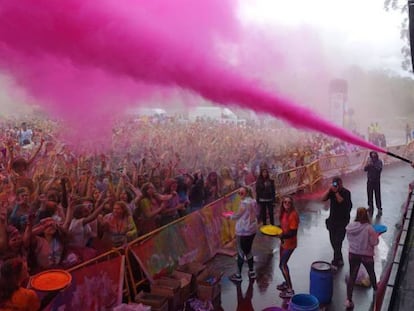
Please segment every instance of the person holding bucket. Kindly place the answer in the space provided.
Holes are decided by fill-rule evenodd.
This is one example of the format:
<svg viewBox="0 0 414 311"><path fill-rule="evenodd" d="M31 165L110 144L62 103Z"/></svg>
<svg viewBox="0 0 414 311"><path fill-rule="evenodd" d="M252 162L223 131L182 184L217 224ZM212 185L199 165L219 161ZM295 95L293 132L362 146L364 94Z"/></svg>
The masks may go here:
<svg viewBox="0 0 414 311"><path fill-rule="evenodd" d="M226 216L233 220L236 220L235 228L237 249L237 265L238 271L229 277L230 280L234 282L242 282L242 267L244 263L244 257L246 257L249 269L248 275L250 280L256 279L256 274L254 268L254 264L253 255L251 251L253 242L257 231L256 202L253 198L251 188L244 186L240 188L238 193L241 199L239 209L234 214Z"/></svg>
<svg viewBox="0 0 414 311"><path fill-rule="evenodd" d="M354 306L352 299L353 289L361 263L363 264L366 269L375 294L377 287L376 277L374 267L374 247L379 243L378 234L374 229L370 223L369 214L368 210L363 207L358 207L355 221L346 226L346 232L349 245L349 258L350 274L347 286L347 298L345 305L348 309L352 309Z"/></svg>
<svg viewBox="0 0 414 311"><path fill-rule="evenodd" d="M279 236L281 241L280 246L280 254L279 267L281 271L284 278L284 282L278 285L277 289L281 291L279 296L285 299L290 298L294 296L294 292L290 275L289 269L287 264L293 252L297 246L297 232L299 224L299 216L294 206L292 197L288 196L283 196L281 203L279 218L280 224L283 233Z"/></svg>

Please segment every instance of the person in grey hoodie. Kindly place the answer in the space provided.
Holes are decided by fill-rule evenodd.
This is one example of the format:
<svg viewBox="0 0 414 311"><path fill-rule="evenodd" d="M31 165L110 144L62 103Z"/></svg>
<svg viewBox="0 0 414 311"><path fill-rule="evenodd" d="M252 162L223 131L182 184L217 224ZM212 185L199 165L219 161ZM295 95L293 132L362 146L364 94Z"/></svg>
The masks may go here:
<svg viewBox="0 0 414 311"><path fill-rule="evenodd" d="M346 232L349 245L349 256L350 276L347 285L347 299L345 303L346 307L350 309L354 307L352 299L352 295L355 282L361 262L365 268L368 274L375 294L377 287L376 277L374 267L374 248L379 243L378 234L371 225L369 217L369 213L367 209L363 207L358 207L355 221L346 226Z"/></svg>
<svg viewBox="0 0 414 311"><path fill-rule="evenodd" d="M253 255L251 251L253 242L258 228L257 222L256 209L257 209L256 202L253 198L252 192L250 188L246 186L244 186L239 189L239 195L241 199L239 209L233 214L229 218L236 221L235 229L237 250L237 263L238 271L229 277L229 279L235 282L239 282L243 280L241 274L245 256L246 257L249 269L248 275L250 280L252 280L256 278L254 267Z"/></svg>

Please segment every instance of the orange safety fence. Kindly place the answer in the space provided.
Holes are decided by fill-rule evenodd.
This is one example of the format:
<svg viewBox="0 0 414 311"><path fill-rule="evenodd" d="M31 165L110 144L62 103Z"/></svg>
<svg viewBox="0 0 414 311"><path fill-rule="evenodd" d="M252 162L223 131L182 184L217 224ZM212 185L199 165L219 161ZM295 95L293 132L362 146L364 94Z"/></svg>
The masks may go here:
<svg viewBox="0 0 414 311"><path fill-rule="evenodd" d="M321 169L320 171L319 161L314 161L306 166L307 170L308 182L311 192L313 190L313 186L319 182L322 178Z"/></svg>
<svg viewBox="0 0 414 311"><path fill-rule="evenodd" d="M369 151L365 150L361 151L355 152L348 154L347 155L347 160L348 162L346 170L350 173L355 171L362 170L365 162L369 154Z"/></svg>
<svg viewBox="0 0 414 311"><path fill-rule="evenodd" d="M406 156L407 150L407 146L393 146L395 147L391 147L387 148L388 151L395 154L403 156ZM383 157L383 161L385 165L387 164L391 164L399 161L402 161L396 158L385 154Z"/></svg>
<svg viewBox="0 0 414 311"><path fill-rule="evenodd" d="M309 184L309 178L306 166L302 166L297 168L277 174L276 176L272 176L275 182L276 191L278 195L282 195L294 193L298 190L306 188Z"/></svg>
<svg viewBox="0 0 414 311"><path fill-rule="evenodd" d="M319 159L319 165L321 172L325 178L330 178L337 175L341 175L349 173L348 166L349 161L348 160L348 155L346 154L343 154L339 155L332 155L323 157Z"/></svg>

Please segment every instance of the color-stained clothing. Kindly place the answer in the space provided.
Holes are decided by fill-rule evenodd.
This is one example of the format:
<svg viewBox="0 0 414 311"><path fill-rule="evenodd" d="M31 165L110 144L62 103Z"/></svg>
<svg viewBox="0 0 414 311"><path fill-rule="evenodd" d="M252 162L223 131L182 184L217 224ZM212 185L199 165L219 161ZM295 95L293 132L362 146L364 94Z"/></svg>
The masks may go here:
<svg viewBox="0 0 414 311"><path fill-rule="evenodd" d="M240 204L239 210L232 215L230 219L237 220L235 230L236 235L241 236L248 236L256 233L257 231L256 202L253 198L247 197L241 201Z"/></svg>
<svg viewBox="0 0 414 311"><path fill-rule="evenodd" d="M135 224L131 216L124 217L120 219L114 217L112 213L111 213L104 216L104 223L108 223L108 231L113 247L117 247L121 246L136 237L137 232Z"/></svg>
<svg viewBox="0 0 414 311"><path fill-rule="evenodd" d="M86 247L90 238L92 237L92 230L90 224L83 224L84 218L76 219L75 217L71 222L69 228L69 234L71 235L71 239L68 245L78 247Z"/></svg>
<svg viewBox="0 0 414 311"><path fill-rule="evenodd" d="M294 210L290 211L292 212L286 213L284 214L281 220L281 226L283 233L283 234L287 234L288 232L293 230L297 230L299 225L299 218L298 213ZM297 247L297 235L295 234L294 236L287 238L281 238L281 247L285 249L293 249Z"/></svg>
<svg viewBox="0 0 414 311"><path fill-rule="evenodd" d="M237 257L238 275L241 275L242 267L246 258L248 263L249 271L253 271L254 267L252 249L252 245L257 231L256 202L252 197L246 197L240 201L239 209L229 218L236 220L235 232L236 236L236 244L238 255Z"/></svg>
<svg viewBox="0 0 414 311"><path fill-rule="evenodd" d="M159 215L151 216L146 216L151 214L153 210L159 208L160 204L155 198L143 198L134 212L134 217L137 229L138 229L138 236L151 232L159 227Z"/></svg>
<svg viewBox="0 0 414 311"><path fill-rule="evenodd" d="M64 248L64 244L55 236L50 242L43 237L39 236L35 236L34 253L36 257L36 265L39 271L47 270L60 265L63 258Z"/></svg>
<svg viewBox="0 0 414 311"><path fill-rule="evenodd" d="M347 299L352 301L353 290L359 269L361 264L364 266L369 276L370 281L373 288L375 291L377 288L377 283L374 266L374 248L379 242L378 235L373 228L371 224L367 223L361 223L356 221L351 223L346 227L347 237L349 244L349 258L350 276L347 285Z"/></svg>
<svg viewBox="0 0 414 311"><path fill-rule="evenodd" d="M0 311L38 311L40 308L40 300L36 294L35 291L21 287L17 291L13 293L12 297L6 302L0 306Z"/></svg>
<svg viewBox="0 0 414 311"><path fill-rule="evenodd" d="M371 224L367 223L353 222L346 227L347 237L349 244L349 252L357 255L374 256L374 248L379 242L378 235L373 228Z"/></svg>

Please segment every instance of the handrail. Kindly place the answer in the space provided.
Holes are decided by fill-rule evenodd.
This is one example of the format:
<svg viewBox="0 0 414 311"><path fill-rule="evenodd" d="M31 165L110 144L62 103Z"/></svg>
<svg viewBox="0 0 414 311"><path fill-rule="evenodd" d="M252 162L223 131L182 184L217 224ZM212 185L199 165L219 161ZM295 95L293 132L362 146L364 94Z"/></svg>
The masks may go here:
<svg viewBox="0 0 414 311"><path fill-rule="evenodd" d="M410 237L409 232L412 232L414 220L413 205L411 208L411 214L409 220L407 217L408 212L410 209L410 204L414 205L412 201L414 191L410 190L407 197L402 218L402 223L396 235L393 245L392 251L388 261L388 265L384 270L381 276L378 286L377 295L373 311L388 310L392 310L397 298L397 290L401 282L402 274L402 270L406 261L407 252L409 247L411 247L407 241ZM384 298L387 296L392 296L387 304L384 304ZM393 279L390 279L392 272L395 268L397 271ZM407 230L407 234L403 235L404 230Z"/></svg>

